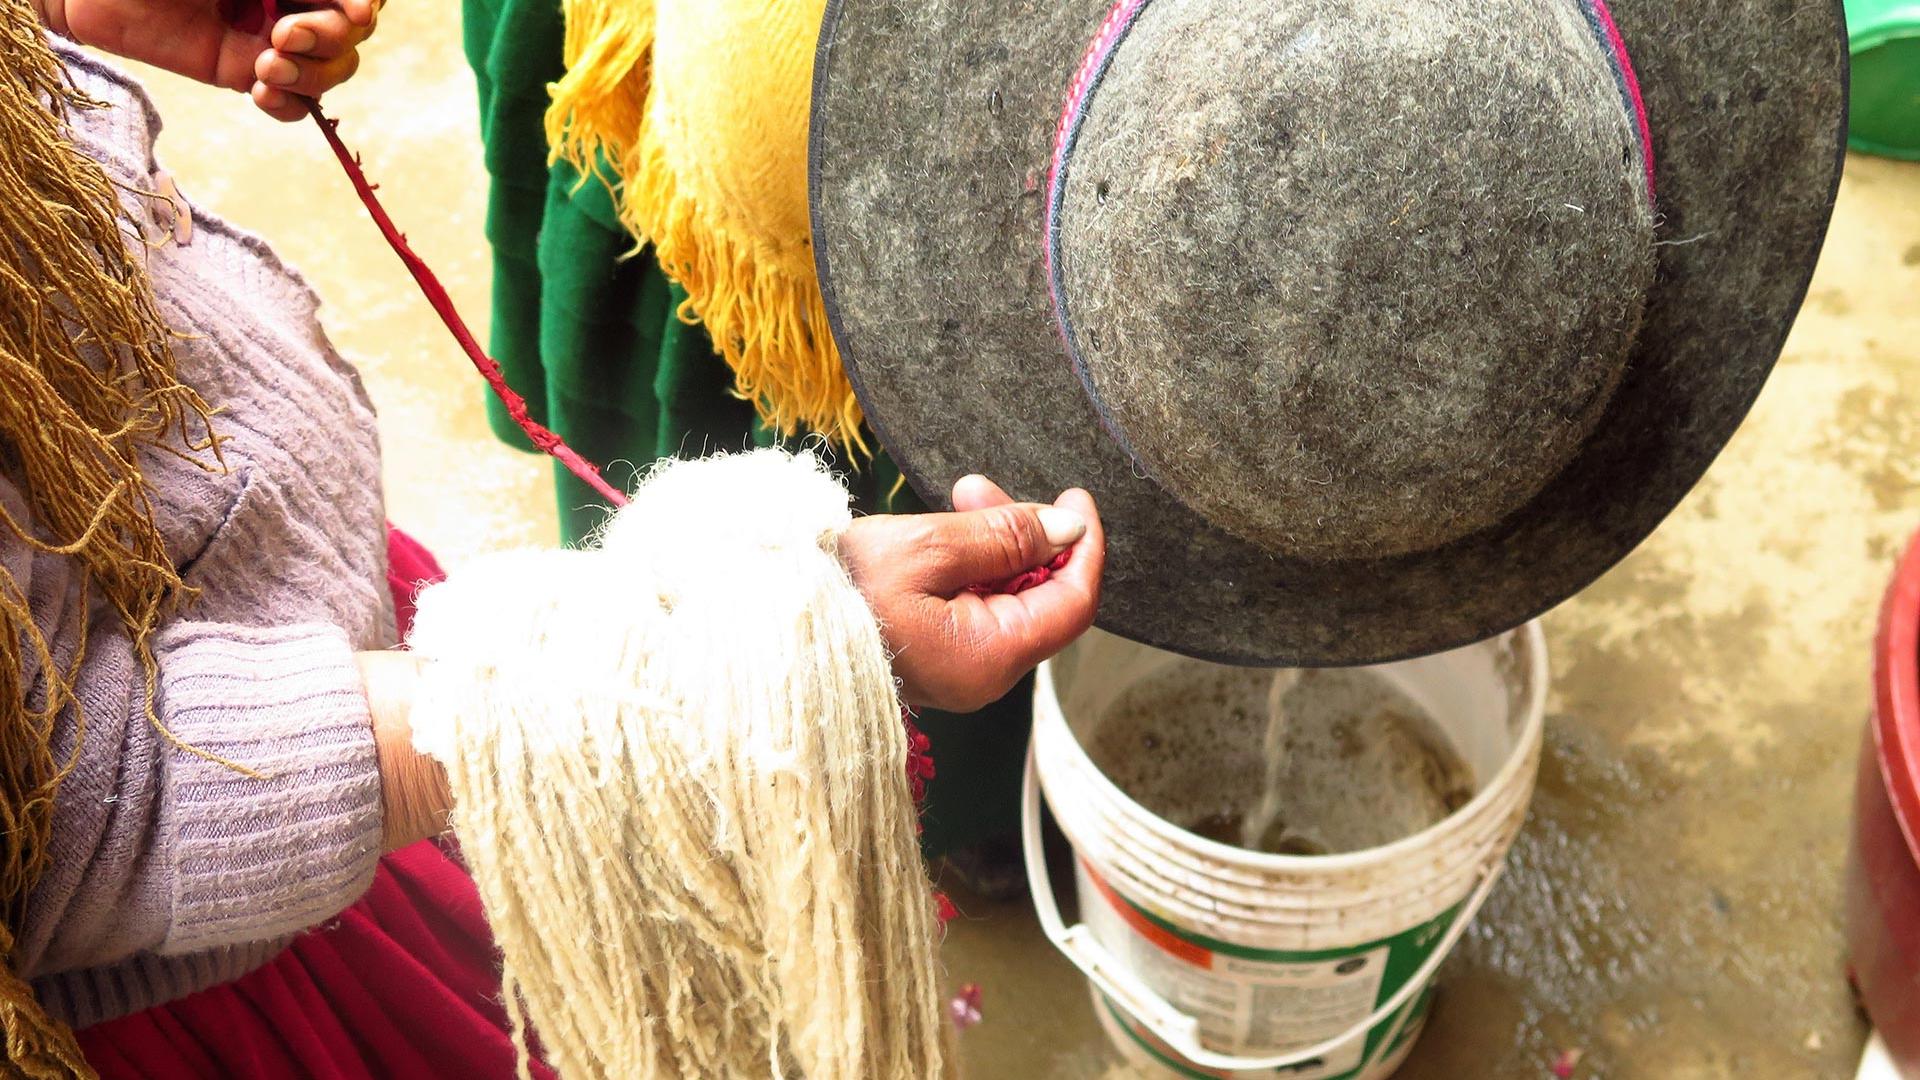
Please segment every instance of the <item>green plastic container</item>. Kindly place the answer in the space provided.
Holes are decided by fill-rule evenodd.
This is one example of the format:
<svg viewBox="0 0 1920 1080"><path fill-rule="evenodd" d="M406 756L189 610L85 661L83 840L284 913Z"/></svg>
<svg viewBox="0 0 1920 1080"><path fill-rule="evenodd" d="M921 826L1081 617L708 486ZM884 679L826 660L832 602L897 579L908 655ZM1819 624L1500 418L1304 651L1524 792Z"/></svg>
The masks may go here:
<svg viewBox="0 0 1920 1080"><path fill-rule="evenodd" d="M1854 150L1908 160L1920 160L1920 0L1845 0L1851 52L1850 124L1849 143Z"/></svg>

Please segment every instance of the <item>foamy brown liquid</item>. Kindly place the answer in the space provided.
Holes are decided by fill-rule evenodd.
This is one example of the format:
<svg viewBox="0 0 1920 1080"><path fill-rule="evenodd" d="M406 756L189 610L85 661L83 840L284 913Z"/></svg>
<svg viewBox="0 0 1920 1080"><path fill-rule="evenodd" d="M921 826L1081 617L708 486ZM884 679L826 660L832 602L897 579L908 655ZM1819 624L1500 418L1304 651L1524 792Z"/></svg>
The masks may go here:
<svg viewBox="0 0 1920 1080"><path fill-rule="evenodd" d="M1108 709L1087 749L1096 764L1124 791L1150 811L1213 840L1278 854L1319 854L1354 851L1391 842L1433 825L1473 795L1472 773L1417 704L1372 673L1348 670L1283 672L1182 663L1125 689Z"/></svg>

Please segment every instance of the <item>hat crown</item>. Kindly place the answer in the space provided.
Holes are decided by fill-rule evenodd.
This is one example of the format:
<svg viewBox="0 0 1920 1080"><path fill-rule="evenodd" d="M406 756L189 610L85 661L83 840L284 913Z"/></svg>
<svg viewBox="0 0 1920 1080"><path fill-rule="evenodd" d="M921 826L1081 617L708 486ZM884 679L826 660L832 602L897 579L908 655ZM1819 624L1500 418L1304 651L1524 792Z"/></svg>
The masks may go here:
<svg viewBox="0 0 1920 1080"><path fill-rule="evenodd" d="M1374 557L1431 549L1498 523L1532 499L1582 447L1621 379L1653 277L1651 190L1629 76L1608 43L1604 10L1569 0L1259 0L1236 3L1142 2L1068 106L1048 231L1056 307L1073 361L1103 422L1144 473L1215 524L1281 555L1320 559Z"/></svg>

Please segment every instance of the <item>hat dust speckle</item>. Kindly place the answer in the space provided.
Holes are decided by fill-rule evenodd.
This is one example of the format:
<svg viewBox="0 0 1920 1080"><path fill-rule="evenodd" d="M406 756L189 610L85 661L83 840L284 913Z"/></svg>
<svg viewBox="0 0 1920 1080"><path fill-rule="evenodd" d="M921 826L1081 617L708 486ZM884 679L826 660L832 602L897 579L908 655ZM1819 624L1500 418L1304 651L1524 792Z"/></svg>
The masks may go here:
<svg viewBox="0 0 1920 1080"><path fill-rule="evenodd" d="M1680 13L1649 0L929 0L906 9L877 0L838 0L830 6L817 61L810 167L816 253L835 335L870 422L923 495L940 499L960 474L986 471L1025 499L1086 485L1108 519L1111 550L1100 624L1139 641L1242 663L1352 664L1436 651L1511 628L1585 586L1649 533L1704 471L1757 394L1804 292L1837 186L1844 118L1844 45L1839 5L1829 0L1703 0Z"/></svg>

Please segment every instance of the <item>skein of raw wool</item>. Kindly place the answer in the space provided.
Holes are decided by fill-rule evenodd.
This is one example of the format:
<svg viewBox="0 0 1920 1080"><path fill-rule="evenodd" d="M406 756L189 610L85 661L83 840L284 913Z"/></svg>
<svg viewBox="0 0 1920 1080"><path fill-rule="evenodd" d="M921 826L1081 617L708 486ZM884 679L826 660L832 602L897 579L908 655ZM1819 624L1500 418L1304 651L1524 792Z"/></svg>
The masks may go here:
<svg viewBox="0 0 1920 1080"><path fill-rule="evenodd" d="M504 955L504 991L523 1045L528 1024L563 1077L716 1077L904 1078L948 1076L953 1056L937 986L935 905L919 854L896 687L877 622L836 555L838 535L851 522L847 493L812 455L766 450L660 467L588 550L519 553L478 561L423 593L410 643L429 663L412 716L416 746L444 763L456 806L452 822Z"/></svg>

